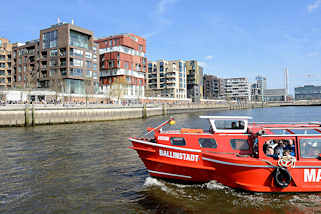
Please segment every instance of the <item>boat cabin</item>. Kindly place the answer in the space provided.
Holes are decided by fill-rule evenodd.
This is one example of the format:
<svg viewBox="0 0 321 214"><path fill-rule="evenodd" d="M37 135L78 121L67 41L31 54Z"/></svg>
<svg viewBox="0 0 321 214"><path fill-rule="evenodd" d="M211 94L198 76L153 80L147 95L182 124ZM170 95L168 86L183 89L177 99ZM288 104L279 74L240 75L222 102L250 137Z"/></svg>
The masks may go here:
<svg viewBox="0 0 321 214"><path fill-rule="evenodd" d="M296 158L297 161L315 161L320 159L321 149L321 129L320 124L313 123L297 124L299 123L294 124L289 123L285 124L265 124L259 125L261 131L255 136L253 146L253 152L255 157L261 158L269 160L278 159L285 155L289 155Z"/></svg>
<svg viewBox="0 0 321 214"><path fill-rule="evenodd" d="M209 130L183 128L179 130L168 130L168 131L160 129L160 131L155 131L155 139L157 143L168 146L178 146L185 150L190 148L193 149L201 149L202 151L219 152L228 152L232 154L246 155L250 155L252 153L251 144L251 137L248 133L248 121L252 117L216 116L202 116L199 118L208 119L210 126Z"/></svg>

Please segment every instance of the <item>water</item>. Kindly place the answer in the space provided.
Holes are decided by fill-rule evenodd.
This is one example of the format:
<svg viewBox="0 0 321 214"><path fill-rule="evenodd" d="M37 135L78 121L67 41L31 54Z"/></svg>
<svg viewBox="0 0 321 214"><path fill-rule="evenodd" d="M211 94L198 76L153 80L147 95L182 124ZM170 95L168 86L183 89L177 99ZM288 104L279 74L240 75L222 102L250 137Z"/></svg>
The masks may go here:
<svg viewBox="0 0 321 214"><path fill-rule="evenodd" d="M143 134L146 127L157 125L169 117L153 117L146 120L132 120L97 123L73 124L50 126L40 126L32 128L6 128L0 129L0 213L16 214L41 213L205 213L321 213L321 193L305 194L271 194L238 192L213 181L200 185L180 185L166 182L150 177L135 151L129 149L128 137ZM321 107L284 107L282 108L273 108L220 112L209 111L205 112L174 115L177 128L185 127L196 128L208 128L208 121L199 119L199 115L235 115L252 116L255 121L312 121L321 120Z"/></svg>

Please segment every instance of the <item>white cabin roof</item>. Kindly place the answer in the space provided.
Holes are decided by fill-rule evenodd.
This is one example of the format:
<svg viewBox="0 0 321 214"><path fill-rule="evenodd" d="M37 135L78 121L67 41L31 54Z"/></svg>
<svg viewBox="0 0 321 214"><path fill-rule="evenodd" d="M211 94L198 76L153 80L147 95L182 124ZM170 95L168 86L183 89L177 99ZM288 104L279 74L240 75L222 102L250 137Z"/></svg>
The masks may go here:
<svg viewBox="0 0 321 214"><path fill-rule="evenodd" d="M248 120L252 119L252 117L246 116L200 116L200 118L205 119L209 119L224 120Z"/></svg>
<svg viewBox="0 0 321 214"><path fill-rule="evenodd" d="M211 125L214 132L215 133L245 133L247 132L248 124L248 120L251 119L252 119L252 117L246 116L200 116L200 118L204 119L208 119ZM225 121L223 120L230 121L243 121L243 123L242 127L233 129L229 128L220 128L216 127L215 121Z"/></svg>

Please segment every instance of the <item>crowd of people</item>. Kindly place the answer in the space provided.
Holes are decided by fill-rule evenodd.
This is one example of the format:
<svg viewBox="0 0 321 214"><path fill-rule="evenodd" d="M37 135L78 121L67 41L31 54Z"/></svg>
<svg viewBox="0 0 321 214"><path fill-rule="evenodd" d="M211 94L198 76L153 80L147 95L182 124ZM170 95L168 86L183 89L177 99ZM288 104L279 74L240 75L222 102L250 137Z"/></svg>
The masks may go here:
<svg viewBox="0 0 321 214"><path fill-rule="evenodd" d="M295 157L295 146L293 140L289 139L275 139L266 142L263 147L263 150L266 155L275 159L279 159L283 157L284 156L291 156Z"/></svg>

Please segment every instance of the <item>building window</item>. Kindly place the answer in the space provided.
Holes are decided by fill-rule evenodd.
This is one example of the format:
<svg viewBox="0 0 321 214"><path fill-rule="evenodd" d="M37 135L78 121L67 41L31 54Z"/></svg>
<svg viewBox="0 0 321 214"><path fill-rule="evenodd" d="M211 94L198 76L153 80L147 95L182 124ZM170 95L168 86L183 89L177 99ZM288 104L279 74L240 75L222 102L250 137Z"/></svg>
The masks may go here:
<svg viewBox="0 0 321 214"><path fill-rule="evenodd" d="M126 60L124 63L124 68L127 69L128 69L128 62Z"/></svg>
<svg viewBox="0 0 321 214"><path fill-rule="evenodd" d="M88 52L85 52L85 57L89 59L93 58L92 57L92 53Z"/></svg>
<svg viewBox="0 0 321 214"><path fill-rule="evenodd" d="M65 82L66 90L65 88L66 93L77 94L84 94L85 92L85 88L84 81L82 80L66 79L65 78Z"/></svg>
<svg viewBox="0 0 321 214"><path fill-rule="evenodd" d="M87 68L91 68L92 62L90 61L86 61L86 66Z"/></svg>
<svg viewBox="0 0 321 214"><path fill-rule="evenodd" d="M57 43L57 30L54 31L43 33L43 49L52 48L56 47Z"/></svg>
<svg viewBox="0 0 321 214"><path fill-rule="evenodd" d="M109 70L110 69L114 67L114 65L113 60L109 60L108 65Z"/></svg>
<svg viewBox="0 0 321 214"><path fill-rule="evenodd" d="M70 41L69 41L71 46L79 47L80 48L84 48L88 49L89 45L89 35L88 35L78 32L71 30L70 31Z"/></svg>
<svg viewBox="0 0 321 214"><path fill-rule="evenodd" d="M57 49L53 49L55 50L50 50L50 56L57 56L58 54L58 53Z"/></svg>
<svg viewBox="0 0 321 214"><path fill-rule="evenodd" d="M78 49L70 49L70 55L72 56L83 57L83 51Z"/></svg>
<svg viewBox="0 0 321 214"><path fill-rule="evenodd" d="M74 59L72 65L74 66L78 66L82 67L83 65L83 61L78 59Z"/></svg>

